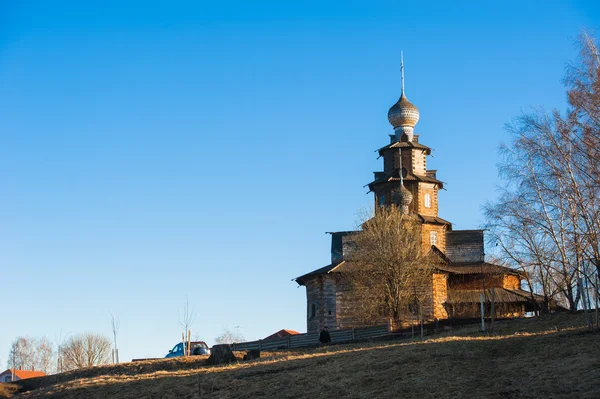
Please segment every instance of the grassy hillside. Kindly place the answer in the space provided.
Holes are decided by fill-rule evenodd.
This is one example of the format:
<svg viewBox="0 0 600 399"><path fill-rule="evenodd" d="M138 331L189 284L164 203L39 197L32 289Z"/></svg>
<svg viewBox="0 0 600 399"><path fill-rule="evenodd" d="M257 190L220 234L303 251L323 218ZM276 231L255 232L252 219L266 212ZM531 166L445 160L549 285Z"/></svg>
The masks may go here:
<svg viewBox="0 0 600 399"><path fill-rule="evenodd" d="M149 361L94 368L24 381L20 388L30 390L14 397L25 398L232 398L257 397L289 398L308 397L391 398L406 397L463 398L600 398L600 335L586 331L582 315L559 314L541 318L499 322L493 334L479 333L476 327L464 327L424 340L398 340L335 346L299 351L263 353L263 358L224 367L203 367L203 359L196 358Z"/></svg>

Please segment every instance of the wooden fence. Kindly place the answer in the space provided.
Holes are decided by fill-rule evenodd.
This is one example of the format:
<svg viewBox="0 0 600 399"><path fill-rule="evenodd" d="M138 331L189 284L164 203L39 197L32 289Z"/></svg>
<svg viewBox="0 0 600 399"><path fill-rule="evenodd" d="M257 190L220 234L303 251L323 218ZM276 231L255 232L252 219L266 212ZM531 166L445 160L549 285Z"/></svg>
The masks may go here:
<svg viewBox="0 0 600 399"><path fill-rule="evenodd" d="M421 335L421 328L420 324L415 324L414 328L408 327L406 323L398 323L388 322L387 324L367 327L329 331L332 343L341 343L383 337L387 336L391 338L408 338ZM232 350L242 351L254 349L265 350L290 349L295 348L315 346L319 344L319 332L308 333L293 335L284 338L269 340L261 340L231 344ZM479 317L472 319L447 319L424 323L422 329L424 336L429 336L436 333L437 330L444 327L458 327L470 325L476 325L480 323Z"/></svg>
<svg viewBox="0 0 600 399"><path fill-rule="evenodd" d="M261 340L232 344L231 346L233 351L240 351L256 349L263 350L268 350L287 349L314 346L319 344L319 332L306 333L294 335L279 339ZM331 343L339 343L374 338L384 336L390 334L390 327L388 323L383 325L330 331Z"/></svg>

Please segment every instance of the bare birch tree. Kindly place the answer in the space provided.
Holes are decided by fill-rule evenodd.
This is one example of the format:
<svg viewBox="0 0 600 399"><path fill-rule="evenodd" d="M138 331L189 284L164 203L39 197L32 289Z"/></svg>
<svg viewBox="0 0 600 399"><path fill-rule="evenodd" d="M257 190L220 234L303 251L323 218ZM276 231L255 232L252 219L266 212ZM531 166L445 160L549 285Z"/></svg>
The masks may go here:
<svg viewBox="0 0 600 399"><path fill-rule="evenodd" d="M42 371L46 374L52 374L56 369L56 352L53 345L46 337L42 337L42 338L38 340L37 345L38 357L37 355L38 365L38 370Z"/></svg>
<svg viewBox="0 0 600 399"><path fill-rule="evenodd" d="M30 337L18 337L12 344L9 354L8 363L8 368L22 368L26 370L36 370L41 371L47 374L51 374L55 372L55 365L56 353L51 342L45 337L40 338Z"/></svg>
<svg viewBox="0 0 600 399"><path fill-rule="evenodd" d="M505 181L499 200L486 206L487 226L492 232L491 237L500 247L504 260L530 273L528 283L533 290L545 296L547 303L555 299L573 311L584 304L584 280L591 274L590 265L600 269L599 239L600 235L600 60L595 40L587 33L581 35L579 59L570 65L565 80L570 107L564 117L556 110L549 114L540 109L520 117L508 127L512 137L511 143L501 147L500 175Z"/></svg>
<svg viewBox="0 0 600 399"><path fill-rule="evenodd" d="M574 171L570 176L575 189L573 195L573 199L578 202L581 221L579 225L586 257L596 267L596 274L600 269L600 53L597 39L587 32L582 32L579 39L579 46L580 50L578 59L569 65L565 82L568 88L568 97L569 103L572 108L569 117L569 121L572 126L573 148L577 160Z"/></svg>
<svg viewBox="0 0 600 399"><path fill-rule="evenodd" d="M10 349L8 360L8 368L21 368L27 370L34 370L38 364L37 354L38 356L36 339L32 337L26 337L22 336L16 338L13 342Z"/></svg>

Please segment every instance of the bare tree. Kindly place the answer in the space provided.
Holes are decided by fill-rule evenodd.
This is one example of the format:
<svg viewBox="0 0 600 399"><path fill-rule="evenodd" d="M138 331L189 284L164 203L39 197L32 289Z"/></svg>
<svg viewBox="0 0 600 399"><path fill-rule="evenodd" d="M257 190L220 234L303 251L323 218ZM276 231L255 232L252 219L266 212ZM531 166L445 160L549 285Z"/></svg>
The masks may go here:
<svg viewBox="0 0 600 399"><path fill-rule="evenodd" d="M223 331L219 336L215 338L215 342L219 344L229 344L242 342L245 340L244 339L243 335L238 332L231 331L228 327L225 327Z"/></svg>
<svg viewBox="0 0 600 399"><path fill-rule="evenodd" d="M22 336L15 339L12 344L9 354L8 363L8 368L22 368L28 370L34 370L38 364L37 339L30 337L24 337Z"/></svg>
<svg viewBox="0 0 600 399"><path fill-rule="evenodd" d="M61 347L61 354L63 361L63 366L65 370L69 370L106 364L110 363L111 351L111 341L104 336L92 333L85 333L73 337L67 340Z"/></svg>
<svg viewBox="0 0 600 399"><path fill-rule="evenodd" d="M13 342L9 353L8 368L22 368L28 370L37 370L42 371L47 374L52 374L55 370L54 366L56 353L51 342L45 337L40 338L28 337L19 337Z"/></svg>
<svg viewBox="0 0 600 399"><path fill-rule="evenodd" d="M178 311L178 321L180 325L184 330L183 334L184 338L184 342L188 342L191 338L189 335L190 333L190 329L194 322L197 314L193 308L190 308L187 294L185 298L185 302L181 315Z"/></svg>
<svg viewBox="0 0 600 399"><path fill-rule="evenodd" d="M500 172L506 183L502 189L499 201L486 205L487 226L492 232L492 238L500 247L502 256L506 261L527 271L531 277L528 281L532 290L544 295L547 303L555 299L574 311L581 305L587 307L583 279L590 281L590 264L600 269L600 59L596 43L589 34L583 33L580 42L580 58L570 66L565 80L570 107L564 117L556 110L549 115L540 109L520 117L508 128L512 135L512 143L501 148Z"/></svg>
<svg viewBox="0 0 600 399"><path fill-rule="evenodd" d="M113 357L113 362L115 363L119 363L119 359L117 343L117 336L120 324L119 320L115 318L113 314L111 312L111 324L113 335L114 340Z"/></svg>
<svg viewBox="0 0 600 399"><path fill-rule="evenodd" d="M38 370L42 371L46 374L50 374L56 371L56 353L54 349L53 344L45 337L43 337L37 341L37 350Z"/></svg>
<svg viewBox="0 0 600 399"><path fill-rule="evenodd" d="M344 269L343 274L352 292L360 300L356 302L355 309L357 316L367 323L372 322L374 318L385 316L398 320L410 314L421 313L422 303L430 293L431 276L433 265L431 254L423 250L421 240L421 225L413 218L403 214L395 205L379 207L372 217L362 222L360 231L349 236L351 250L348 259L348 266Z"/></svg>
<svg viewBox="0 0 600 399"><path fill-rule="evenodd" d="M578 59L569 65L567 76L565 80L568 90L568 98L571 108L568 118L572 139L572 147L577 161L573 170L569 177L574 188L572 196L574 201L579 202L581 236L585 247L586 257L596 268L596 274L600 269L600 53L597 39L590 33L585 31L580 34L579 44L580 53Z"/></svg>

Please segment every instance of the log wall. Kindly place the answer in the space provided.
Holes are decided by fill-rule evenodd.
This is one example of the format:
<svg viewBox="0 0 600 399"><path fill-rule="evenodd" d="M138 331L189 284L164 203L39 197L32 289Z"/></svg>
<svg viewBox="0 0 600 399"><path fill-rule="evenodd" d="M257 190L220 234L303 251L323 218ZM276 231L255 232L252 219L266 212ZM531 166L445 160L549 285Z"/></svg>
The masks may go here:
<svg viewBox="0 0 600 399"><path fill-rule="evenodd" d="M433 231L437 232L437 240L436 247L440 249L444 253L446 249L446 226L444 225L433 224L423 223L421 228L422 232L422 248L425 250L429 250L431 248L430 233Z"/></svg>
<svg viewBox="0 0 600 399"><path fill-rule="evenodd" d="M332 329L337 328L336 321L336 289L333 275L329 274L317 276L306 282L307 304L307 331L310 332L320 331L325 325Z"/></svg>
<svg viewBox="0 0 600 399"><path fill-rule="evenodd" d="M416 203L416 209L417 213L427 216L438 216L438 191L435 184L431 183L418 182L418 196L413 193ZM430 199L431 206L426 208L425 203L425 197L426 193L430 195Z"/></svg>
<svg viewBox="0 0 600 399"><path fill-rule="evenodd" d="M508 274L503 276L503 288L510 289L514 290L521 289L521 281L519 277L514 275L508 275Z"/></svg>
<svg viewBox="0 0 600 399"><path fill-rule="evenodd" d="M444 319L448 318L448 314L444 304L447 299L447 274L436 273L432 275L433 281L433 317L437 319Z"/></svg>

